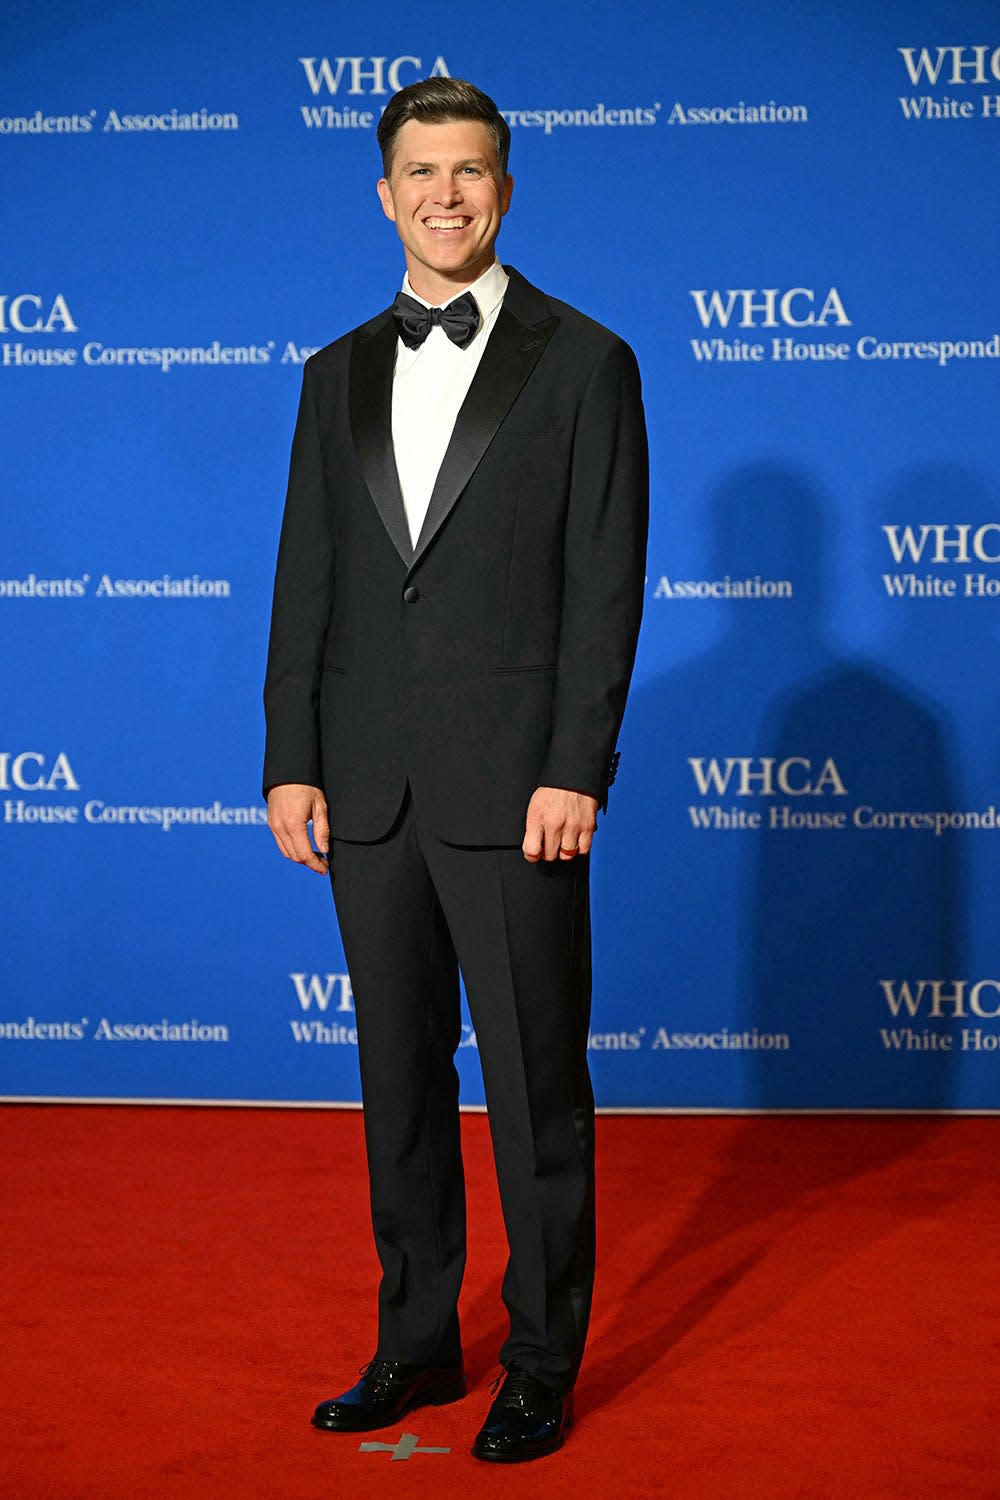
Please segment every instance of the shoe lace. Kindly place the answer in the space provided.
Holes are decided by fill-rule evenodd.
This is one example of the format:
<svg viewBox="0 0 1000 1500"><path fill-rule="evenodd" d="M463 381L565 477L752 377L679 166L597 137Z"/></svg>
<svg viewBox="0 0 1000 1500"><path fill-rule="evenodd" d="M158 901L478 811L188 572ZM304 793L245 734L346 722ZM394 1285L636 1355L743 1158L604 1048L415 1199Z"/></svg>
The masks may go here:
<svg viewBox="0 0 1000 1500"><path fill-rule="evenodd" d="M533 1376L516 1364L512 1364L501 1371L492 1384L490 1394L495 1396L502 1383L502 1390L498 1399L505 1406L520 1407L525 1404L537 1401L541 1383Z"/></svg>
<svg viewBox="0 0 1000 1500"><path fill-rule="evenodd" d="M359 1375L373 1387L385 1386L391 1382L395 1367L392 1362L377 1358L373 1359L359 1368Z"/></svg>

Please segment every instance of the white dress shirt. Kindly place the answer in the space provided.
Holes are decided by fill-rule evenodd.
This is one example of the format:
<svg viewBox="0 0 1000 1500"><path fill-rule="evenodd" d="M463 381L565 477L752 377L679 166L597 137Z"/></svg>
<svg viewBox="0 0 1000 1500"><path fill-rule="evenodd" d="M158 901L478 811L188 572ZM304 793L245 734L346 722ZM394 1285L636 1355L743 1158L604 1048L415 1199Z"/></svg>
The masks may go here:
<svg viewBox="0 0 1000 1500"><path fill-rule="evenodd" d="M432 327L426 341L413 350L398 339L393 383L391 424L396 463L411 540L416 545L439 470L456 421L496 321L509 279L497 260L474 283L454 294L471 293L480 309L480 325L470 344L464 350L455 345L440 326ZM415 293L405 275L402 290L426 307L433 305Z"/></svg>

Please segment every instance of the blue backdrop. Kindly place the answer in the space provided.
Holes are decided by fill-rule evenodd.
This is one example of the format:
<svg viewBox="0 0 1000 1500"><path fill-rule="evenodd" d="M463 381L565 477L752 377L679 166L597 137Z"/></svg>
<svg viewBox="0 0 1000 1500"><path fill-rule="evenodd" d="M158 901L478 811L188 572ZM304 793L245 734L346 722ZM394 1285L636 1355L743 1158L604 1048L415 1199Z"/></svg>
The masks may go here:
<svg viewBox="0 0 1000 1500"><path fill-rule="evenodd" d="M4 632L0 781L4 945L0 1093L7 1097L356 1101L359 1087L350 988L326 883L279 859L259 800L260 692L277 533L303 358L390 302L403 272L399 243L377 206L375 123L393 87L435 71L470 77L492 93L512 124L515 197L499 247L531 280L621 332L640 357L651 432L654 502L644 629L616 784L594 860L596 963L592 1064L601 1104L679 1108L994 1108L1000 1075L1000 978L996 895L1000 865L1000 506L997 495L999 27L994 3L660 4L353 5L180 2L169 5L4 5L0 150L5 225L0 256L0 407L4 429L0 611ZM466 1101L482 1100L474 1037L468 1027L460 1056Z"/></svg>

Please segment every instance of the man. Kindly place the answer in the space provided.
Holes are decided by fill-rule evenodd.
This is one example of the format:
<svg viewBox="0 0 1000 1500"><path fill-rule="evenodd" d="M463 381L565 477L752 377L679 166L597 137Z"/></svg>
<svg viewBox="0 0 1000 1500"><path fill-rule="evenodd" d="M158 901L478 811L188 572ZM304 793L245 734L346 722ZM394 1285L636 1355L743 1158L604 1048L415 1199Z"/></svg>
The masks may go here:
<svg viewBox="0 0 1000 1500"><path fill-rule="evenodd" d="M284 856L330 876L355 997L374 1234L381 1266L378 1350L357 1386L316 1408L315 1426L352 1433L390 1425L415 1405L453 1401L465 1393L457 1305L466 1251L455 1051L460 1035L458 969L464 976L481 1060L510 1255L502 1290L511 1328L500 1355L506 1378L472 1450L478 1458L511 1463L559 1448L572 1418L571 1395L586 1336L593 1278L593 1100L587 1065L590 986L588 859L598 808L606 802L640 621L647 514L646 440L636 360L622 340L496 262L494 244L511 200L508 128L490 98L462 80L431 79L406 87L390 100L377 130L385 169L377 193L403 244L407 275L394 305L306 362L278 560L265 699L268 733L264 780L271 829Z"/></svg>

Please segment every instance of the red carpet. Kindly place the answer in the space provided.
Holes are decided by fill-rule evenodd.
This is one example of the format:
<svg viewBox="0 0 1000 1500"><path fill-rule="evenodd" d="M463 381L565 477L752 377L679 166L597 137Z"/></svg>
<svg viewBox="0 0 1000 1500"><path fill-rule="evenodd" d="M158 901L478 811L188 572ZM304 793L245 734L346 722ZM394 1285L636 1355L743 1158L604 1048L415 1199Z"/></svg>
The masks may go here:
<svg viewBox="0 0 1000 1500"><path fill-rule="evenodd" d="M998 1290L1000 1223L995 1123L975 1118L606 1118L598 1123L602 1250L589 1356L578 1389L578 1426L562 1453L515 1470L478 1465L466 1451L487 1404L501 1332L502 1236L483 1117L465 1120L472 1228L464 1316L471 1394L456 1406L418 1411L373 1441L397 1442L404 1431L450 1454L359 1452L360 1438L316 1433L307 1424L313 1404L346 1386L373 1349L374 1258L369 1245L359 1116L351 1112L12 1106L4 1111L4 1388L0 1494L18 1500L142 1500L167 1496L293 1500L387 1496L709 1497L713 1500L931 1500L1000 1495Z"/></svg>

